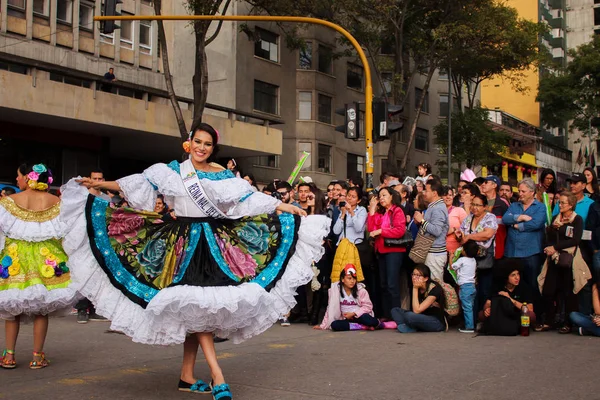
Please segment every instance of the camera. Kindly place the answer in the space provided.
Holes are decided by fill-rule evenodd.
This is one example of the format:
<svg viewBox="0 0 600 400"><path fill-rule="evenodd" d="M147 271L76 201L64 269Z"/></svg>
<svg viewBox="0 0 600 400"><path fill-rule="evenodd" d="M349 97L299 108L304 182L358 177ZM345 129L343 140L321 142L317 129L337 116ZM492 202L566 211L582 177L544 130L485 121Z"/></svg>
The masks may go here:
<svg viewBox="0 0 600 400"><path fill-rule="evenodd" d="M345 207L346 206L346 202L344 201L340 202L339 202L338 206L341 208Z"/></svg>

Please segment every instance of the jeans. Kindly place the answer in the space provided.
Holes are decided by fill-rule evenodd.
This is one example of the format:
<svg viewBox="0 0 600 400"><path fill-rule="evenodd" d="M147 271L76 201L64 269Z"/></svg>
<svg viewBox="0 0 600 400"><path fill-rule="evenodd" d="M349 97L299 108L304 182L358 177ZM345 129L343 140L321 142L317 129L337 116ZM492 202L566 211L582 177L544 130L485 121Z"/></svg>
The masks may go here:
<svg viewBox="0 0 600 400"><path fill-rule="evenodd" d="M356 323L364 326L376 328L379 324L379 320L372 316L368 314L364 314L359 317L351 320L343 319L345 320L336 320L331 323L331 329L334 331L350 331L350 323Z"/></svg>
<svg viewBox="0 0 600 400"><path fill-rule="evenodd" d="M592 313L592 286L594 281L595 283L600 274L600 250L599 252L594 253L590 269L592 274L592 279L588 281L586 285L581 289L577 295L578 299L579 307L579 311L584 314L588 315Z"/></svg>
<svg viewBox="0 0 600 400"><path fill-rule="evenodd" d="M466 283L460 286L459 296L463 310L464 317L465 321L465 329L469 329L471 330L475 328L474 322L475 318L475 302L477 291L474 283Z"/></svg>
<svg viewBox="0 0 600 400"><path fill-rule="evenodd" d="M403 260L405 252L393 252L391 253L379 254L379 274L382 293L383 315L387 317L390 315L390 309L397 307L401 307L400 278L400 272L402 268Z"/></svg>
<svg viewBox="0 0 600 400"><path fill-rule="evenodd" d="M435 317L422 314L417 314L411 311L407 311L401 308L397 307L391 310L392 319L398 324L397 330L402 333L413 333L418 331L431 332L440 332L445 330L445 325Z"/></svg>
<svg viewBox="0 0 600 400"><path fill-rule="evenodd" d="M583 328L584 334L590 334L596 336L600 336L600 327L595 324L590 316L579 312L573 312L569 315L573 325Z"/></svg>

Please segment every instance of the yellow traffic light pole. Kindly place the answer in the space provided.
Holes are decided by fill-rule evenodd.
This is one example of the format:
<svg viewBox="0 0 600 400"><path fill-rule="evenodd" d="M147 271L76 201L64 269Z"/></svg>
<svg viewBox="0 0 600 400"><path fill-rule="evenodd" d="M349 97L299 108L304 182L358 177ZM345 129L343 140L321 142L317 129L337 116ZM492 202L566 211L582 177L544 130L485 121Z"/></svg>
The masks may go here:
<svg viewBox="0 0 600 400"><path fill-rule="evenodd" d="M346 30L340 26L331 22L315 18L306 17L284 16L239 16L217 15L196 15L168 16L162 15L160 16L98 16L94 17L94 21L119 20L170 20L181 21L210 20L233 21L260 21L304 23L316 24L328 27L338 32L351 42L358 54L363 65L365 73L365 131L366 153L366 184L367 190L373 189L373 173L374 169L373 158L373 122L372 105L373 91L371 81L371 71L365 53L356 39Z"/></svg>

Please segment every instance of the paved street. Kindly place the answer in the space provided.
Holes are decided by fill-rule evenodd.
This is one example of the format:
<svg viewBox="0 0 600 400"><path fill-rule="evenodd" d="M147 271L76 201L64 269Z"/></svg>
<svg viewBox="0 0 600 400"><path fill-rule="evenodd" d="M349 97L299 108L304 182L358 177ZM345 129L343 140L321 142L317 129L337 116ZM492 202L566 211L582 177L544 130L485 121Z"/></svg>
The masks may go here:
<svg viewBox="0 0 600 400"><path fill-rule="evenodd" d="M276 325L264 334L240 345L229 343L216 344L221 363L236 399L250 400L355 399L598 399L598 369L600 365L600 338L572 336L565 337L553 332L524 337L476 337L459 333L403 335L393 331L335 333L311 330L306 324L283 328ZM153 347L134 344L125 336L106 332L109 323L91 322L86 325L77 325L73 316L51 320L46 352L52 363L50 367L39 371L28 370L27 364L31 357L32 325L23 325L17 347L18 368L14 370L0 370L0 399L20 400L37 398L54 399L195 399L196 395L176 391L182 347ZM197 377L207 379L208 375L203 359L198 359ZM2 332L0 342L4 346L4 336Z"/></svg>

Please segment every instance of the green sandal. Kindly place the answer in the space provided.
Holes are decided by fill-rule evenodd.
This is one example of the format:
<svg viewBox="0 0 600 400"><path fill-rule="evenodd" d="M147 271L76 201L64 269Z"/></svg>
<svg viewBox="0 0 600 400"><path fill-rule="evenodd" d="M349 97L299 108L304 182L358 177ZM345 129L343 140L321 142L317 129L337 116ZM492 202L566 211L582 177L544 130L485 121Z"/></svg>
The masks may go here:
<svg viewBox="0 0 600 400"><path fill-rule="evenodd" d="M43 352L35 352L34 350L33 355L35 357L40 357L40 360L34 360L30 362L29 368L32 369L41 369L46 367L49 365L49 361L45 357L45 353Z"/></svg>
<svg viewBox="0 0 600 400"><path fill-rule="evenodd" d="M14 350L11 350L5 349L2 355L2 359L0 361L0 367L7 369L13 369L17 367ZM7 355L13 356L12 357L11 361L7 359Z"/></svg>

